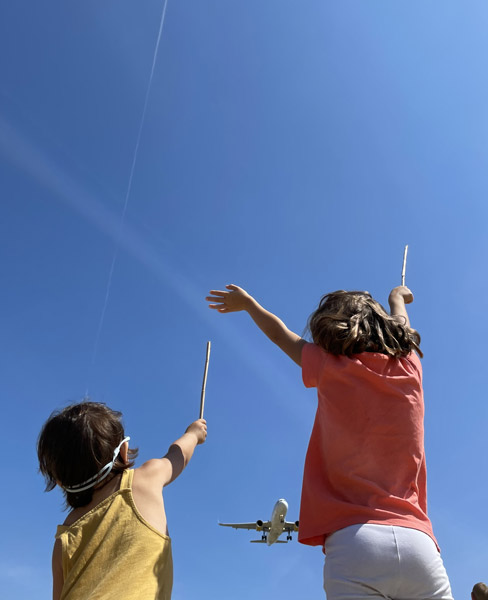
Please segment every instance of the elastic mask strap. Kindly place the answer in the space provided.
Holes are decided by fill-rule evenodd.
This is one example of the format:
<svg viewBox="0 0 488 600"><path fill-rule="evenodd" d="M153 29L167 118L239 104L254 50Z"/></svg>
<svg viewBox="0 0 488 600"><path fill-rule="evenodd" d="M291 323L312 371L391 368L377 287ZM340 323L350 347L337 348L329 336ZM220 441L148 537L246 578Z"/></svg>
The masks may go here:
<svg viewBox="0 0 488 600"><path fill-rule="evenodd" d="M62 486L65 491L72 493L76 493L87 490L100 482L106 478L110 473L116 460L121 448L124 443L129 441L131 437L127 436L120 443L114 451L113 460L105 465L97 474L83 482L70 487Z"/></svg>

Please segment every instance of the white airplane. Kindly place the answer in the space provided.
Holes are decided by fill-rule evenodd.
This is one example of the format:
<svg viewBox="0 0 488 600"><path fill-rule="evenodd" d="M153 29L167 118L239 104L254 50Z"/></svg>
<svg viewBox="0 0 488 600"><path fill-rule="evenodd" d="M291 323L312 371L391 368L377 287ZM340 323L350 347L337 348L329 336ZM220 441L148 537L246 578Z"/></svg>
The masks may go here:
<svg viewBox="0 0 488 600"><path fill-rule="evenodd" d="M236 529L245 529L263 532L260 540L251 540L251 543L265 543L269 546L274 543L287 543L287 541L292 540L291 531L298 531L299 521L291 522L284 520L288 509L288 505L287 501L283 499L279 499L276 503L273 509L270 521L257 520L256 522L248 523L218 523L222 526L232 527ZM278 539L284 531L288 532L286 541Z"/></svg>

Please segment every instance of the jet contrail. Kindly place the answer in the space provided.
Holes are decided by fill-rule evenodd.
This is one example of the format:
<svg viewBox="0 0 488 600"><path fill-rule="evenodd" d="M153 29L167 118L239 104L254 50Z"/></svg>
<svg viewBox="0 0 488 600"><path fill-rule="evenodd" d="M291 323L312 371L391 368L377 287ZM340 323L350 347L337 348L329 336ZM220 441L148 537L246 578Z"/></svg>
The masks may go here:
<svg viewBox="0 0 488 600"><path fill-rule="evenodd" d="M22 136L0 115L0 153L21 171L34 179L43 187L51 192L53 200L61 201L115 243L120 243L120 247L137 260L175 293L191 311L216 332L213 338L218 344L219 339L225 341L235 353L236 359L249 367L264 384L267 396L275 401L279 407L286 408L294 420L295 425L302 423L305 429L309 427L308 418L292 398L300 389L299 378L290 376L289 372L277 367L272 359L273 349L262 353L251 343L247 341L245 333L230 320L225 318L218 318L207 306L203 299L207 292L194 284L198 277L188 276L175 269L162 254L156 251L136 229L126 223L124 227L124 235L120 238L120 216L109 209L84 188L72 177L60 168L57 163L41 152L28 140Z"/></svg>
<svg viewBox="0 0 488 600"><path fill-rule="evenodd" d="M120 245L120 239L122 236L127 208L132 186L133 178L143 129L146 115L147 109L160 42L164 24L168 0L164 0L158 35L153 56L152 64L143 107L140 123L133 155L125 198L120 220L119 232L119 236L116 242L113 258L111 264L107 281L106 290L99 322L95 338L92 357L91 368L92 368L96 360L99 342L102 331L109 299L112 283L113 275ZM88 388L86 394L88 397Z"/></svg>

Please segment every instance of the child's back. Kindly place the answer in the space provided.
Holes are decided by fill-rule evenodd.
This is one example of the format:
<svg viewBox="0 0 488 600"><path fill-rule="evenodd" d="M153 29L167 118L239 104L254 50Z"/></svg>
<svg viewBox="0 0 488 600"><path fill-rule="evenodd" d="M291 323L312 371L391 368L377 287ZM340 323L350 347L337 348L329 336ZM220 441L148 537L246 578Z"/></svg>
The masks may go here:
<svg viewBox="0 0 488 600"><path fill-rule="evenodd" d="M328 535L349 525L360 523L383 523L419 529L435 540L427 514L425 458L423 448L423 402L420 361L414 353L404 357L395 358L379 353L365 352L349 357L327 353L315 344L305 344L302 351L303 380L306 387L317 387L319 403L307 454L303 483L300 522L300 542L312 545L323 545Z"/></svg>
<svg viewBox="0 0 488 600"><path fill-rule="evenodd" d="M324 586L328 600L398 599L437 600L452 600L450 586L427 515L426 500L426 475L423 440L423 402L421 365L414 351L421 355L419 334L411 328L405 305L413 301L413 294L404 286L394 287L389 296L391 315L366 292L348 292L341 290L325 295L308 321L313 343L308 343L262 306L244 290L234 285L228 285L226 290L212 290L207 298L211 308L223 313L245 310L264 333L301 367L304 385L317 388L319 401L313 430L305 462L301 504L299 541L312 545L321 545L327 554L324 570Z"/></svg>
<svg viewBox="0 0 488 600"><path fill-rule="evenodd" d="M41 471L46 477L48 491L58 485L64 490L67 505L73 508L62 526L58 526L53 553L53 600L119 599L166 600L171 597L173 577L172 555L162 492L164 488L180 474L190 459L197 444L204 443L206 436L206 425L203 419L191 424L182 437L172 444L164 458L149 460L137 469L129 469L137 451L128 448L128 438L124 437L120 414L101 404L83 401L51 416L44 426L39 437L38 450Z"/></svg>
<svg viewBox="0 0 488 600"><path fill-rule="evenodd" d="M113 598L170 600L172 587L173 571L171 541L167 534L167 528L156 527L148 518L154 507L149 506L146 516L137 495L146 496L147 482L140 482L138 492L136 483L140 470L126 470L116 478L120 488L107 495L105 490L101 490L106 497L98 503L96 497L84 512L76 508L68 517L63 525L58 526L56 536L55 559L52 564L62 567L63 583L60 599ZM79 512L85 513L78 517Z"/></svg>

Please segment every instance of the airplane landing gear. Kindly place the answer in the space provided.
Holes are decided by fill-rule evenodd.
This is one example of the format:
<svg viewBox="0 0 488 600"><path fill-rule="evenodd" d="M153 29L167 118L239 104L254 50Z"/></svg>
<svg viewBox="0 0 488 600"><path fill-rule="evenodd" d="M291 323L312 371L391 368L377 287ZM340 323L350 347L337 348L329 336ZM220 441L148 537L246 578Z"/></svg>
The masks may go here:
<svg viewBox="0 0 488 600"><path fill-rule="evenodd" d="M289 534L288 534L286 539L288 540L286 541L292 541L292 536Z"/></svg>
<svg viewBox="0 0 488 600"><path fill-rule="evenodd" d="M267 536L265 532L262 536L262 541L267 542Z"/></svg>

